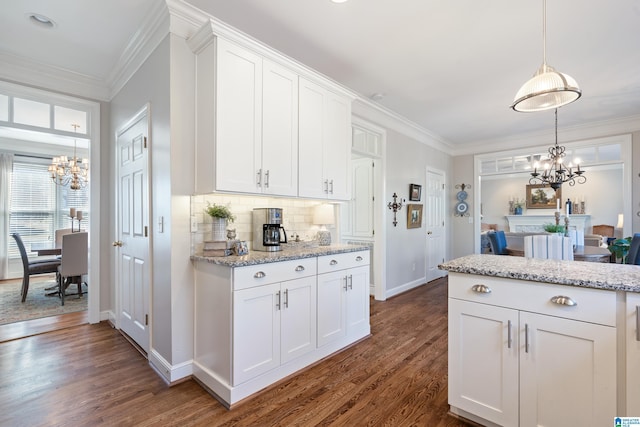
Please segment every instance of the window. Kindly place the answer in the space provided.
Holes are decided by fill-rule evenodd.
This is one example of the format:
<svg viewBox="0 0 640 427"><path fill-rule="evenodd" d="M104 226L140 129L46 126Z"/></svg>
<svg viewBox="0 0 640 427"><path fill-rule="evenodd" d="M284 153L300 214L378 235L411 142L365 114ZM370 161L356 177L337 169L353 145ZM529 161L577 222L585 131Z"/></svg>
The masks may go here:
<svg viewBox="0 0 640 427"><path fill-rule="evenodd" d="M88 196L88 189L71 190L67 187L61 187L52 183L47 169L49 165L33 159L37 162L14 161L11 182L11 196L10 233L20 233L28 253L32 244L52 244L54 237L54 230L60 228L71 228L71 221L69 215L69 208L73 207L83 211L83 230L87 230L88 210L89 203ZM21 258L14 239L9 236L9 258ZM75 227L79 225L76 220Z"/></svg>

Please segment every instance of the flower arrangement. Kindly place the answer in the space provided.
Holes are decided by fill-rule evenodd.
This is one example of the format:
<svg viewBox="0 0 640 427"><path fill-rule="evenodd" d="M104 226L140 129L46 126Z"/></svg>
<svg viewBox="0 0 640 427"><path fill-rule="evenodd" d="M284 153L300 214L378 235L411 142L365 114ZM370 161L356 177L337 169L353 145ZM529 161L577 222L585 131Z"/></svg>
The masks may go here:
<svg viewBox="0 0 640 427"><path fill-rule="evenodd" d="M230 223L234 222L236 218L234 214L231 212L229 207L224 205L212 204L208 202L208 205L204 212L213 218L225 219Z"/></svg>
<svg viewBox="0 0 640 427"><path fill-rule="evenodd" d="M513 204L514 208L522 208L524 207L526 203L525 199L520 199L516 198L513 200Z"/></svg>

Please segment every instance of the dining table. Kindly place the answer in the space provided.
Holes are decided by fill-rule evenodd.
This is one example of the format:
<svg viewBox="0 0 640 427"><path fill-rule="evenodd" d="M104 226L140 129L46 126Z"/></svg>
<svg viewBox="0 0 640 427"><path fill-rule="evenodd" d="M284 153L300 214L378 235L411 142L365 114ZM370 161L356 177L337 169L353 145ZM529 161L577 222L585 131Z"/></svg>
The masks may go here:
<svg viewBox="0 0 640 427"><path fill-rule="evenodd" d="M30 248L31 252L35 252L37 256L62 255L62 246L57 246L52 242L50 243L33 243Z"/></svg>
<svg viewBox="0 0 640 427"><path fill-rule="evenodd" d="M574 246L574 261L598 262L603 263L607 263L611 262L611 252L606 247L592 246L587 245L585 246ZM507 254L513 256L524 256L524 246L517 245L513 246L506 246Z"/></svg>

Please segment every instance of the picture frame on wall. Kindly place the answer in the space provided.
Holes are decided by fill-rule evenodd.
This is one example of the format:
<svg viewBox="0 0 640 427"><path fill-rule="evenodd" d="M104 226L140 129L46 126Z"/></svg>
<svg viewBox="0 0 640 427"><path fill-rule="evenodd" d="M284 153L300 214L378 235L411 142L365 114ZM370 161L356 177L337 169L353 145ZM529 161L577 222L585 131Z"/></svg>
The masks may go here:
<svg viewBox="0 0 640 427"><path fill-rule="evenodd" d="M411 201L420 201L421 199L421 185L415 184L410 184L410 188L409 199Z"/></svg>
<svg viewBox="0 0 640 427"><path fill-rule="evenodd" d="M526 186L526 209L556 209L557 205L557 200L560 200L560 205L562 205L562 200L561 187L557 191L548 185L540 184L530 184Z"/></svg>
<svg viewBox="0 0 640 427"><path fill-rule="evenodd" d="M420 228L422 224L423 206L422 204L407 204L407 228L409 229L416 228Z"/></svg>

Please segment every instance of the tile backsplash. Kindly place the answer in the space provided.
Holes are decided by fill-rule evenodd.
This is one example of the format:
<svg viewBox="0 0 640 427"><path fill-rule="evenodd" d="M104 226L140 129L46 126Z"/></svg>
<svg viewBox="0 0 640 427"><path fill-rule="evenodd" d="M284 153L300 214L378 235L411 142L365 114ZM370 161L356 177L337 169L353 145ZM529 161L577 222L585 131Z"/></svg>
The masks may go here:
<svg viewBox="0 0 640 427"><path fill-rule="evenodd" d="M197 226L197 230L191 232L191 254L202 252L203 242L211 239L211 219L204 211L208 203L226 205L236 217L235 221L228 225L227 229L236 229L236 239L247 241L251 251L252 233L252 212L254 208L283 208L283 226L286 231L288 239L293 240L296 233L302 241L308 241L315 240L319 227L313 224L313 208L323 202L317 200L295 199L267 197L262 196L217 194L207 194L205 195L195 195L191 197L191 212L192 220ZM329 227L327 228L334 234L335 230Z"/></svg>

